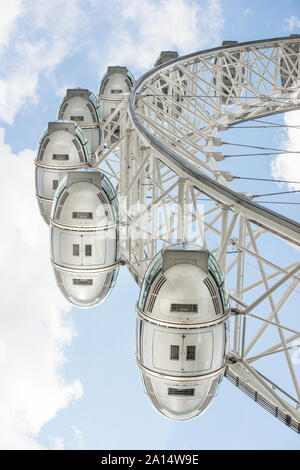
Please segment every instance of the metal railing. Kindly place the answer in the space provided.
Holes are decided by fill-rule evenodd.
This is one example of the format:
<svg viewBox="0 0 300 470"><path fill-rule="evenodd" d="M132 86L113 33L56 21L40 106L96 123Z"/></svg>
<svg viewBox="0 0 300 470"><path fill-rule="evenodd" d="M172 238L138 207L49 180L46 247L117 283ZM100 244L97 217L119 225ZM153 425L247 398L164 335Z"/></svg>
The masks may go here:
<svg viewBox="0 0 300 470"><path fill-rule="evenodd" d="M270 413L278 419L296 432L300 434L300 422L295 420L288 414L283 411L268 400L261 394L251 386L245 382L239 377L237 376L227 367L225 371L225 377L238 388L261 406Z"/></svg>

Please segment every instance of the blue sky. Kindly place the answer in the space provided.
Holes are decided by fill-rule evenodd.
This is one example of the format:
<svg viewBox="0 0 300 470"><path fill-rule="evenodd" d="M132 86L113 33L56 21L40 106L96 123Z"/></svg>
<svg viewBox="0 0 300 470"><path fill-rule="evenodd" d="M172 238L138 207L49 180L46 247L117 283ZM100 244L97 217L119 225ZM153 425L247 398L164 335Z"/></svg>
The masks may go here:
<svg viewBox="0 0 300 470"><path fill-rule="evenodd" d="M218 396L208 411L198 419L182 423L168 421L153 410L142 390L135 361L135 306L139 290L125 268L121 269L116 287L104 305L88 310L81 310L67 305L57 288L49 262L48 231L40 217L34 197L33 174L33 161L39 136L49 121L56 118L59 104L67 87L79 86L97 93L101 78L108 65L125 65L138 77L152 66L160 51L170 49L183 54L219 45L224 40L246 41L271 37L278 37L300 32L300 5L298 0L277 1L167 0L163 1L145 0L136 1L64 0L11 0L8 4L2 0L4 14L0 21L0 153L3 162L0 188L4 219L9 225L9 231L2 234L1 253L4 267L1 278L4 297L0 323L0 353L0 448L17 448L116 449L154 448L187 449L299 449L299 437L224 380ZM267 136L241 131L238 138L278 144L287 138L283 131ZM261 174L271 175L270 160L265 160L260 168ZM248 164L237 163L240 173L249 171ZM289 210L288 215L295 218L295 211Z"/></svg>

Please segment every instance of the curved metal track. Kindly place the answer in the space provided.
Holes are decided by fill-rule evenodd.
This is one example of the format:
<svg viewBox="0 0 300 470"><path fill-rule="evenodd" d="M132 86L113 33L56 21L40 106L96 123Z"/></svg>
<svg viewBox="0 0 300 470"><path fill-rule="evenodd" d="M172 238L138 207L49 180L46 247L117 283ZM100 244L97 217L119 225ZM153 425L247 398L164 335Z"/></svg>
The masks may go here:
<svg viewBox="0 0 300 470"><path fill-rule="evenodd" d="M129 103L130 114L134 125L141 135L160 155L160 159L172 168L176 168L177 172L192 177L195 183L200 185L204 192L216 200L221 199L217 197L222 194L222 203L240 205L239 210L256 222L261 223L263 227L276 232L280 236L286 237L300 245L300 224L287 218L280 214L248 200L199 171L186 159L181 158L179 148L177 153L164 142L164 135L159 135L160 139L147 129L137 114L136 109L136 101L137 93L147 93L144 88L149 80L158 75L157 81L161 80L158 72L163 71L163 79L166 74L174 73L174 66L181 70L197 60L199 65L201 58L207 59L208 56L217 58L223 52L231 52L233 56L237 51L251 48L264 48L268 47L274 50L274 43L291 43L291 38L276 38L276 39L248 42L230 46L211 49L187 55L161 65L149 71L138 80L132 90ZM200 130L204 139L210 134L214 134L214 129L218 127L217 123L221 121L227 125L251 119L248 109L249 101L245 113L240 112L238 119L234 114L234 110L231 101L230 106L230 118L225 106L222 117L218 116L218 121L215 121L214 115L211 116L211 123ZM300 89L292 103L287 101L276 106L272 113L262 105L262 109L252 117L261 117L271 114L298 109L300 102ZM277 83L271 87L273 92L277 87L277 94L287 91ZM253 98L258 102L266 103L267 94ZM239 105L243 105L241 98L235 105L236 109ZM174 83L173 95L179 92ZM300 37L292 42L300 45ZM295 94L295 89L291 87L290 94ZM157 113L162 112L158 108ZM182 75L181 81L185 80ZM272 93L268 93L270 98ZM240 92L242 99L242 90Z"/></svg>
<svg viewBox="0 0 300 470"><path fill-rule="evenodd" d="M222 140L216 135L236 123L268 115L290 111L299 108L300 60L299 56L300 37L289 37L250 42L202 51L173 60L151 70L137 81L129 97L123 97L112 115L102 126L103 141L96 154L96 163L118 186L123 227L121 237L123 256L135 280L141 284L145 270L158 250L171 242L186 240L198 243L210 249L216 256L226 275L232 304L231 347L226 375L231 381L285 423L300 433L300 396L298 363L295 355L300 342L299 322L297 315L299 300L300 263L298 251L300 243L300 224L282 215L266 208L237 193L231 188L218 164L224 157L213 147L222 145Z"/></svg>

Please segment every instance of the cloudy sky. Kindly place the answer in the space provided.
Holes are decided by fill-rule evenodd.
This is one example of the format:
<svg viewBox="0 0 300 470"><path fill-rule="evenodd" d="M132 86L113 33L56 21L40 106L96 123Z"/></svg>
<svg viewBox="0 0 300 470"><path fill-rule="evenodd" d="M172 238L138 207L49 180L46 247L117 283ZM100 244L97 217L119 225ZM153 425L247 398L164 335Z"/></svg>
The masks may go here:
<svg viewBox="0 0 300 470"><path fill-rule="evenodd" d="M297 435L274 420L225 381L220 395L213 406L201 419L186 423L169 422L155 413L147 402L139 383L134 354L135 304L139 292L125 269L121 272L115 291L104 306L86 311L70 307L58 291L49 261L48 230L40 217L34 197L33 161L39 136L49 121L56 118L58 106L67 87L81 86L97 93L101 78L108 65L126 65L137 77L150 68L161 50L176 50L183 54L219 45L224 39L243 41L288 35L300 31L300 5L298 0L249 1L243 0L112 0L0 0L0 155L1 161L0 186L2 218L1 245L2 272L1 279L2 304L0 321L0 448L212 448L297 448ZM300 181L300 166L294 154L288 158L279 157L268 166L268 173ZM297 130L290 128L287 133L283 132L278 138L288 149L300 148ZM299 121L299 111L284 116L288 125Z"/></svg>

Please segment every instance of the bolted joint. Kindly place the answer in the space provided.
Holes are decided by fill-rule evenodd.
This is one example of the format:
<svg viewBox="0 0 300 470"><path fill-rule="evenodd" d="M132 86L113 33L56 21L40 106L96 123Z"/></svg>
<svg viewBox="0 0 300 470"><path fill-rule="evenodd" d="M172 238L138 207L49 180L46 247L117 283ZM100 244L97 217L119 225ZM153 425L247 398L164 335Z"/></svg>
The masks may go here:
<svg viewBox="0 0 300 470"><path fill-rule="evenodd" d="M216 171L215 174L217 177L222 176L226 181L230 181L231 182L235 178L233 174L231 172L227 171L223 171L219 170L220 171Z"/></svg>
<svg viewBox="0 0 300 470"><path fill-rule="evenodd" d="M225 155L221 152L206 152L206 156L208 159L212 157L217 161L221 161L225 159Z"/></svg>
<svg viewBox="0 0 300 470"><path fill-rule="evenodd" d="M231 315L244 315L244 312L237 308L231 308L230 311Z"/></svg>
<svg viewBox="0 0 300 470"><path fill-rule="evenodd" d="M222 139L215 137L209 137L207 140L207 145L210 142L211 143L215 146L222 146L223 144L223 143Z"/></svg>

